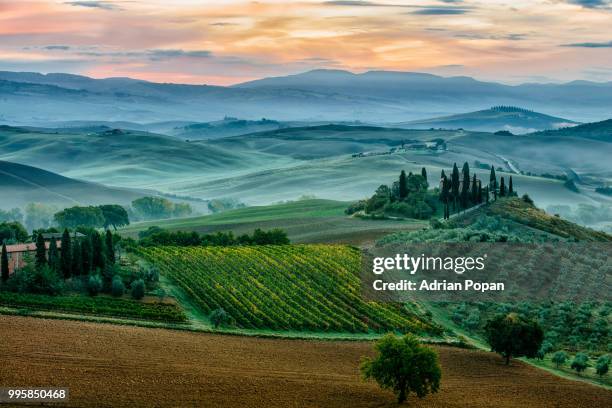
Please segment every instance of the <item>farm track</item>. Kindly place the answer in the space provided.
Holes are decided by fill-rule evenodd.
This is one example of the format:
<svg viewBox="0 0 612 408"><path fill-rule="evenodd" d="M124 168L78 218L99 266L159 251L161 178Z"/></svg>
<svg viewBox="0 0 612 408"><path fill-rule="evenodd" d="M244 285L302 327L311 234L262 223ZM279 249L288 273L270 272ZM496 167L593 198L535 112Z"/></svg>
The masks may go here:
<svg viewBox="0 0 612 408"><path fill-rule="evenodd" d="M372 342L332 342L264 339L193 333L112 325L6 316L0 316L0 385L5 386L61 386L70 388L70 406L86 407L114 406L289 407L397 407L390 393L379 390L375 384L361 382L358 367L361 356L371 354ZM437 346L444 372L441 393L422 400L411 398L408 406L415 407L594 407L612 406L612 392L582 383L566 380L519 362L505 368L500 358L490 353Z"/></svg>

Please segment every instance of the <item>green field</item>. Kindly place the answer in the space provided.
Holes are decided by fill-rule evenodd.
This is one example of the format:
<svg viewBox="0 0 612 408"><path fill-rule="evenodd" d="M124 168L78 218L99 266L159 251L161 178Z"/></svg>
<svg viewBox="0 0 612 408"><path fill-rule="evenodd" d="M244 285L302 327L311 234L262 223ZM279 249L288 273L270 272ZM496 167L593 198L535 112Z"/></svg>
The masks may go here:
<svg viewBox="0 0 612 408"><path fill-rule="evenodd" d="M235 234L252 233L257 227L266 230L276 228L284 229L293 243L340 243L359 244L372 241L387 234L397 231L423 229L428 223L415 220L400 221L396 220L367 220L345 216L344 211L350 203L329 200L311 199L273 205L248 207L205 216L180 219L137 223L120 230L121 235L136 237L138 232L153 226L157 226L170 230L195 231L201 233L209 233L219 231L231 231Z"/></svg>
<svg viewBox="0 0 612 408"><path fill-rule="evenodd" d="M181 287L206 315L219 308L226 310L239 328L362 333L395 330L418 333L438 333L438 328L400 304L368 302L362 298L359 275L361 258L359 252L351 247L335 245L285 245L280 246L232 247L160 247L142 248L141 253L143 257L160 268L161 272Z"/></svg>
<svg viewBox="0 0 612 408"><path fill-rule="evenodd" d="M124 299L120 299L103 296L92 297L80 295L53 296L4 292L0 292L0 305L13 308L44 310L102 316L137 319L170 323L186 323L186 317L182 310L174 303L141 302Z"/></svg>

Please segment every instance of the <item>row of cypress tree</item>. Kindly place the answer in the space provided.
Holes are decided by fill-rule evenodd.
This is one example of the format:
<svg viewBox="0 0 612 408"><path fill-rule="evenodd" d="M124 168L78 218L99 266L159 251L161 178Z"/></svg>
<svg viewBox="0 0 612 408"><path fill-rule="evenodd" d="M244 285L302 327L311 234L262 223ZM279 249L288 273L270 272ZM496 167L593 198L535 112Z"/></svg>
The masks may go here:
<svg viewBox="0 0 612 408"><path fill-rule="evenodd" d="M503 197L516 195L513 184L512 176L509 177L509 183L507 187L503 176L498 185L494 167L491 166L490 180L488 185L483 187L481 180L477 179L476 174L470 175L469 163L465 162L460 173L456 163L453 166L452 172L449 178L445 173L443 169L441 173L440 201L444 203L444 219L450 218L450 206L456 212L463 210L490 200L491 193L496 201L498 196Z"/></svg>
<svg viewBox="0 0 612 408"><path fill-rule="evenodd" d="M52 270L56 271L62 275L64 279L68 279L73 276L87 275L98 270L104 270L107 265L114 265L115 261L115 255L112 232L108 229L103 238L97 231L93 231L88 235L83 238L73 238L66 228L61 236L61 247L59 250L55 239L51 239L47 255L47 252L43 235L39 233L36 239L36 250L35 261L38 268L48 265Z"/></svg>

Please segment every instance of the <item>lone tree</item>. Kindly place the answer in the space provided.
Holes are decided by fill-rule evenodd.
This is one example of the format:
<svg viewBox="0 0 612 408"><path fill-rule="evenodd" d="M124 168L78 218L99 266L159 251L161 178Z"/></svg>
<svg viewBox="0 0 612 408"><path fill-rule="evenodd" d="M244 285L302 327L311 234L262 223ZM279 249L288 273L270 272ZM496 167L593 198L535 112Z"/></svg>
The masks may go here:
<svg viewBox="0 0 612 408"><path fill-rule="evenodd" d="M3 283L7 281L9 277L9 272L8 255L5 242L2 245L2 249L0 261L1 279Z"/></svg>
<svg viewBox="0 0 612 408"><path fill-rule="evenodd" d="M68 229L65 229L62 235L61 242L61 253L60 264L62 273L65 279L71 278L72 270L72 251L71 238Z"/></svg>
<svg viewBox="0 0 612 408"><path fill-rule="evenodd" d="M402 337L398 337L393 334L387 334L376 343L375 348L378 354L374 359L365 358L362 363L361 370L364 379L374 379L383 389L391 389L397 397L398 403L403 403L412 391L421 399L428 394L438 392L441 376L441 370L437 355L431 348L421 345L413 335L406 335Z"/></svg>
<svg viewBox="0 0 612 408"><path fill-rule="evenodd" d="M228 323L231 320L229 315L224 309L220 308L212 311L210 315L210 319L212 323L213 323L215 328L217 328L221 325Z"/></svg>
<svg viewBox="0 0 612 408"><path fill-rule="evenodd" d="M558 351L552 356L552 361L556 366L558 368L563 365L564 365L567 359L567 354L563 351Z"/></svg>
<svg viewBox="0 0 612 408"><path fill-rule="evenodd" d="M510 196L510 197L514 195L513 182L512 176L509 177L508 192L508 196Z"/></svg>
<svg viewBox="0 0 612 408"><path fill-rule="evenodd" d="M46 251L45 241L42 233L38 233L36 240L36 246L35 263L37 268L41 268L47 264Z"/></svg>
<svg viewBox="0 0 612 408"><path fill-rule="evenodd" d="M504 357L506 361L506 365L509 365L511 358L524 356L530 358L536 357L543 341L543 332L540 326L534 321L526 320L515 313L511 313L507 315L499 315L488 321L485 327L486 338L491 347L491 350L498 353Z"/></svg>

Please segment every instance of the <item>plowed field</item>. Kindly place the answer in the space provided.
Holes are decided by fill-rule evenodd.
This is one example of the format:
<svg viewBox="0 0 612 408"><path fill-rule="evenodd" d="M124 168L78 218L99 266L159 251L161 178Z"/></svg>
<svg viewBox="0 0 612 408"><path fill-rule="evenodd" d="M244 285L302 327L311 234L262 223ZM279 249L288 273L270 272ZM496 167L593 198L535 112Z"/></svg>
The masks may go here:
<svg viewBox="0 0 612 408"><path fill-rule="evenodd" d="M332 342L261 339L55 320L0 316L0 386L60 386L70 388L70 406L88 407L95 406L254 407L396 407L392 394L379 390L375 384L361 382L358 372L360 357L371 353L372 344L364 342ZM444 375L440 393L422 400L411 397L407 407L572 407L612 407L612 392L582 383L565 380L518 362L506 368L499 357L485 352L438 347Z"/></svg>

